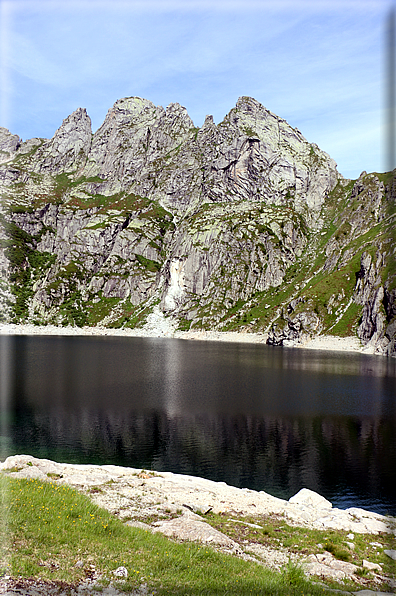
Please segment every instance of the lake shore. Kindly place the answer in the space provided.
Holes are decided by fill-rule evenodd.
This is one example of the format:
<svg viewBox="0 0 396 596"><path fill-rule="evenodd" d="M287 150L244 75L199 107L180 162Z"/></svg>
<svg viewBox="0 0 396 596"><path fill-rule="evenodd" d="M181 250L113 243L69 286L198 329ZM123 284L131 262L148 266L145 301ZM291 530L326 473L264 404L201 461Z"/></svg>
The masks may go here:
<svg viewBox="0 0 396 596"><path fill-rule="evenodd" d="M158 317L157 320L151 321L141 329L116 329L101 327L74 327L70 326L60 327L52 325L44 326L39 326L28 324L0 324L0 335L69 336L94 336L171 338L198 341L215 341L260 344L266 344L268 333L233 332L211 331L206 330L186 331L175 330L173 326L165 320ZM283 347L314 350L337 351L370 354L375 354L374 346L363 346L357 337L340 337L324 335L307 340L304 343L285 341Z"/></svg>
<svg viewBox="0 0 396 596"><path fill-rule="evenodd" d="M396 518L373 513L359 508L337 509L323 497L309 489L302 489L288 500L277 498L265 492L236 487L194 476L109 465L95 465L60 463L27 455L14 455L0 463L0 472L17 480L26 479L41 483L47 481L54 487L66 485L84 493L97 505L105 509L129 526L153 533L160 533L178 542L193 541L279 571L291 562L302 567L306 575L324 581L349 582L357 588L366 588L365 594L386 594L377 590L381 585L392 589L396 587L394 577L386 571L396 552L390 547L394 542ZM330 536L337 537L348 556L338 560L326 547ZM306 531L316 531L314 543L310 543ZM340 593L349 595L357 592L348 590ZM289 545L289 533L293 532L293 539ZM270 527L278 530L269 532Z"/></svg>
<svg viewBox="0 0 396 596"><path fill-rule="evenodd" d="M284 515L292 525L322 529L334 529L365 534L388 534L395 535L396 518L353 507L344 510L336 508L325 498L311 490L304 488L288 500L279 498L262 491L235 487L224 482L218 482L195 476L164 471L160 472L113 465L81 464L61 463L28 455L13 455L0 464L0 470L9 474L13 477L43 480L67 484L90 494L90 488L100 486L103 490L91 495L97 504L117 513L120 518L132 519L152 515L171 507L174 512L183 511L187 513L211 511L220 514L228 511L241 515Z"/></svg>

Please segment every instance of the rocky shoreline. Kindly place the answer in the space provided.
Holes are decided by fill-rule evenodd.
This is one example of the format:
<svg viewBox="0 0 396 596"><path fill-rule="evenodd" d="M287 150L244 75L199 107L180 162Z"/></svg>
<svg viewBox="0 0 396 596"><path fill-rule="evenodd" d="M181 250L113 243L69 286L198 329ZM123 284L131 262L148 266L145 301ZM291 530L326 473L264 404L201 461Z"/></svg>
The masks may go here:
<svg viewBox="0 0 396 596"><path fill-rule="evenodd" d="M32 335L55 336L103 336L126 337L158 337L202 341L214 341L265 344L268 337L268 333L228 332L203 330L195 331L180 331L175 329L172 321L156 313L143 328L135 329L126 328L118 329L99 327L74 327L70 326L60 327L52 325L44 326L39 326L28 324L0 324L0 335ZM284 347L291 347L303 349L350 352L369 354L375 354L375 349L373 345L363 346L357 337L340 337L323 335L308 339L304 342L294 341L284 341Z"/></svg>
<svg viewBox="0 0 396 596"><path fill-rule="evenodd" d="M242 524L247 527L261 528L260 523L252 524L243 519L268 515L273 519L283 518L289 526L348 532L345 538L350 549L354 549L353 541L355 536L361 534L372 536L370 543L377 549L382 549L387 556L396 559L396 550L390 548L396 536L396 518L377 514L354 507L344 510L333 508L331 503L317 493L307 489L302 489L287 501L272 496L264 492L237 488L222 482L168 472L157 472L111 465L81 465L55 462L26 455L9 456L0 466L0 471L16 478L28 478L65 484L85 493L98 505L108 510L127 524L152 532L159 532L178 541L190 540L197 541L248 560L253 560L277 570L281 569L289 560L302 565L307 575L341 582L353 579L359 588L368 584L354 573L359 569L354 563L338 560L321 545L317 545L317 552L302 557L281 546L268 546L247 540L238 541L211 526L204 517L209 513L226 514L233 524ZM371 581L380 585L387 584L391 589L396 588L395 579L384 575L381 565L369 560L363 560L362 566L370 572ZM387 541L377 542L385 536Z"/></svg>

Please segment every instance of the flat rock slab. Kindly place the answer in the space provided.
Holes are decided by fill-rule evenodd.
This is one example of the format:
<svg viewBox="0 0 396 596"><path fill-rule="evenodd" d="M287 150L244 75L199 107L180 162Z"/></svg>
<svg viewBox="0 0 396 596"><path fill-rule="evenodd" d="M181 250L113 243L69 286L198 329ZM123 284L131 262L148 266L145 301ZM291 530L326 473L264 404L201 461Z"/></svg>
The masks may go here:
<svg viewBox="0 0 396 596"><path fill-rule="evenodd" d="M304 564L304 569L308 574L341 581L351 576L358 569L356 565L335 559L331 553L321 553L314 555L310 555Z"/></svg>
<svg viewBox="0 0 396 596"><path fill-rule="evenodd" d="M265 565L267 567L280 571L290 560L294 563L299 564L299 557L293 553L288 552L286 549L274 549L258 543L251 543L245 546L247 552L251 553L260 558L260 559Z"/></svg>
<svg viewBox="0 0 396 596"><path fill-rule="evenodd" d="M235 542L227 536L214 528L207 523L190 515L184 515L175 519L154 523L155 531L160 532L169 537L184 541L195 541L207 544L239 549L239 544Z"/></svg>
<svg viewBox="0 0 396 596"><path fill-rule="evenodd" d="M110 465L101 466L59 463L26 455L10 456L0 466L0 470L15 478L28 478L69 485L86 494L98 505L113 513L129 525L151 532L159 532L178 541L194 541L230 552L246 560L254 560L274 569L281 569L290 559L299 564L300 558L282 547L278 549L244 541L241 545L213 527L193 511L227 512L244 516L284 515L291 525L313 528L335 528L357 533L377 534L383 532L395 535L395 518L380 515L358 508L343 510L333 508L331 503L311 490L303 489L288 501L274 497L264 492L232 487L223 482L216 482L200 478L168 472L160 473ZM356 579L357 566L336 559L328 552L310 555L304 562L306 574L334 580ZM62 591L63 587L53 583L42 587L39 582L28 586L11 579L12 584L2 578L0 582L0 596L23 594L31 596L73 594L73 586L68 586L69 592ZM162 519L149 525L139 520L155 515L157 519L165 515L174 519ZM78 586L78 594L91 593L93 586L83 585ZM382 593L368 590L359 591L359 596L374 596ZM102 593L106 596L117 596L117 590L111 587ZM383 551L396 561L396 550ZM367 562L371 570L380 566ZM254 528L261 527L256 524L247 524ZM347 535L353 540L354 533ZM235 523L242 521L234 518Z"/></svg>

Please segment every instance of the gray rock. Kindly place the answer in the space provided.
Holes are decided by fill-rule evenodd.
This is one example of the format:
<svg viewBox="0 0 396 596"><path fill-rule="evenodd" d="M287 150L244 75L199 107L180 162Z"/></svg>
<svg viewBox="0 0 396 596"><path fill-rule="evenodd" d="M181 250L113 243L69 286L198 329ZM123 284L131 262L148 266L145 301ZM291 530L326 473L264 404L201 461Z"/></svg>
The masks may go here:
<svg viewBox="0 0 396 596"><path fill-rule="evenodd" d="M356 592L350 592L359 596L389 596L389 592L379 592L376 590L359 590Z"/></svg>
<svg viewBox="0 0 396 596"><path fill-rule="evenodd" d="M44 143L36 152L35 159L37 166L37 171L41 173L48 171L54 174L69 172L74 172L85 165L91 144L91 120L84 109L79 108L68 117L64 121L51 140Z"/></svg>
<svg viewBox="0 0 396 596"><path fill-rule="evenodd" d="M332 554L326 552L321 554L311 555L308 557L304 563L304 571L309 575L313 575L339 581L344 580L357 571L357 566L350 563L335 559Z"/></svg>
<svg viewBox="0 0 396 596"><path fill-rule="evenodd" d="M207 515L212 509L212 507L205 506L203 509L194 504L183 503L183 506L187 508L189 510L195 513Z"/></svg>
<svg viewBox="0 0 396 596"><path fill-rule="evenodd" d="M396 560L396 550L392 549L385 549L384 552L386 555L394 560Z"/></svg>
<svg viewBox="0 0 396 596"><path fill-rule="evenodd" d="M6 162L14 157L14 155L19 148L21 144L21 139L16 135L14 135L7 130L6 128L0 127L0 163Z"/></svg>
<svg viewBox="0 0 396 596"><path fill-rule="evenodd" d="M209 544L234 548L239 548L239 545L227 536L200 519L193 518L189 515L183 515L181 517L167 521L159 522L155 523L156 530L167 536L179 539L180 540L197 541Z"/></svg>
<svg viewBox="0 0 396 596"><path fill-rule="evenodd" d="M364 559L363 558L362 567L367 569L371 571L377 571L382 572L382 568L379 564L373 563Z"/></svg>

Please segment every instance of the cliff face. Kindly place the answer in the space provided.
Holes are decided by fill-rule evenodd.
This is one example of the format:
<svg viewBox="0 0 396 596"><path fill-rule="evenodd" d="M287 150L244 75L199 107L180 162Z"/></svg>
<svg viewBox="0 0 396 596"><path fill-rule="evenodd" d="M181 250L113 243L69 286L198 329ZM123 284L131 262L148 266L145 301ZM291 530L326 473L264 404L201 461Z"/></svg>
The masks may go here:
<svg viewBox="0 0 396 596"><path fill-rule="evenodd" d="M196 128L183 107L173 103L165 109L137 97L116 101L99 130L92 135L90 118L82 108L67 118L51 140L33 139L24 142L0 127L1 269L0 299L4 321L85 325L142 326L155 306L178 322L180 328L269 331L269 343L278 344L320 333L357 334L363 343L373 343L381 353L395 355L396 280L393 227L396 195L395 173L361 175L357 181L343 180L329 156L252 98L243 97L218 126L209 115L200 129Z"/></svg>

